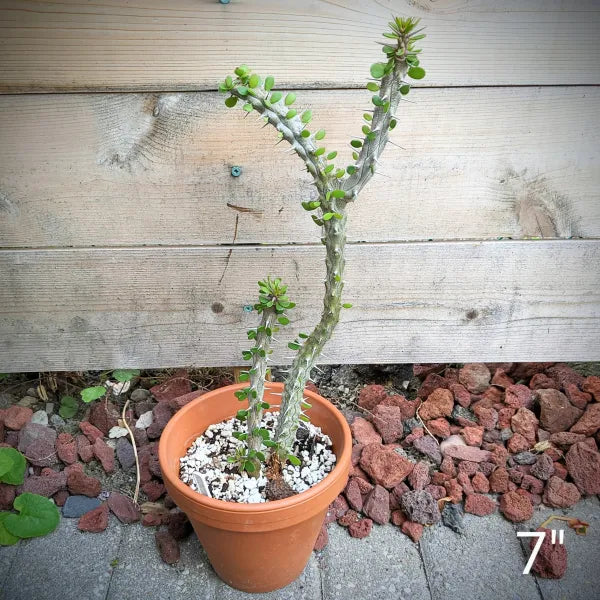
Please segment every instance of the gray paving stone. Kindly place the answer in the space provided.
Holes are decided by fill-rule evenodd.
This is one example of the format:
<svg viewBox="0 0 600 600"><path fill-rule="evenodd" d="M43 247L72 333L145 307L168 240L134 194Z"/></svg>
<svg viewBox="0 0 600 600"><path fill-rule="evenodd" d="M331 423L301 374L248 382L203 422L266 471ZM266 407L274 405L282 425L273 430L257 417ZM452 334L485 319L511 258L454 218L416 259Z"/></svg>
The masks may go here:
<svg viewBox="0 0 600 600"><path fill-rule="evenodd" d="M361 540L350 537L347 530L334 523L329 526L329 542L326 548L322 551L320 560L323 576L323 597L327 600L342 598L346 600L353 598L370 600L408 598L412 600L430 600L430 595L417 544L412 543L397 527L391 525L381 526L374 525L370 536Z"/></svg>
<svg viewBox="0 0 600 600"><path fill-rule="evenodd" d="M503 598L514 600L541 600L534 578L522 575L524 560L523 553L513 525L497 513L486 517L482 517L466 514L464 520L465 535L461 536L440 524L434 527L427 528L421 540L421 549L433 600L444 600L448 598L455 600L496 600Z"/></svg>
<svg viewBox="0 0 600 600"><path fill-rule="evenodd" d="M306 567L300 577L284 588L269 593L257 594L251 594L239 591L228 586L219 580L217 584L216 595L217 600L255 600L321 600L321 576L318 561L313 552Z"/></svg>
<svg viewBox="0 0 600 600"><path fill-rule="evenodd" d="M18 549L18 544L11 546L0 546L0 600L6 600L9 598L3 594L5 583L8 578L11 567L17 555Z"/></svg>
<svg viewBox="0 0 600 600"><path fill-rule="evenodd" d="M176 566L170 566L162 562L156 548L154 537L155 529L136 524L123 528L123 539L118 553L113 556L118 559L108 591L107 600L213 600L217 578L209 564L200 544L195 536L191 536L181 543L181 560Z"/></svg>
<svg viewBox="0 0 600 600"><path fill-rule="evenodd" d="M115 519L111 519L106 531L98 534L84 533L77 530L75 520L62 519L57 530L48 536L19 542L21 546L3 589L5 600L104 600L111 577L111 560L116 556L121 538L121 529Z"/></svg>
<svg viewBox="0 0 600 600"><path fill-rule="evenodd" d="M596 497L590 497L580 502L574 507L567 510L553 509L545 507L537 510L532 520L519 526L520 531L535 530L547 518L552 515L561 515L578 518L589 523L587 536L578 536L565 522L554 521L547 526L552 529L564 529L564 541L568 555L568 565L566 575L559 580L536 578L544 600L568 600L590 599L600 597L600 503ZM530 554L529 545L529 539L525 538L521 541L526 551L525 563Z"/></svg>

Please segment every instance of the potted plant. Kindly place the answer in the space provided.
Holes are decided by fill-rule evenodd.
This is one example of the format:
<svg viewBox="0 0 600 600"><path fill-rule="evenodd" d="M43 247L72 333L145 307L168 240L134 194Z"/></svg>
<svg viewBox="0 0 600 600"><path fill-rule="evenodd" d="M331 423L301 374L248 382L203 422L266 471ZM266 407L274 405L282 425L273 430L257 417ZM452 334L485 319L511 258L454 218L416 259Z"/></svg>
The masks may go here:
<svg viewBox="0 0 600 600"><path fill-rule="evenodd" d="M187 514L217 573L229 585L246 591L259 592L280 588L294 580L306 565L328 507L345 486L350 466L351 436L346 420L331 403L304 388L326 342L330 339L343 308L351 308L342 302L347 209L376 171L378 160L397 122L396 111L401 100L411 89L405 78L421 79L426 74L419 64L416 42L424 37L414 18L393 18L382 49L386 60L373 64L367 88L372 94L372 108L364 113L363 138L351 140L353 164L341 169L333 162L338 154L322 146L325 130L309 131L312 112L293 109L296 94L273 91L273 77L262 78L243 64L218 87L228 95L225 101L227 108L240 104L247 113L254 112L277 129L280 140L288 141L314 179L317 197L302 204L321 231L327 260L322 318L309 335L302 334L288 346L297 353L283 383L265 383L266 365L275 328L289 323L287 312L293 308L282 282L274 278L259 282L259 300L255 307L261 316L261 324L247 333L254 346L242 355L253 364L243 376L249 382L214 390L189 403L172 418L162 434L159 449L160 464L167 490L178 506ZM265 502L230 502L197 492L181 480L180 462L199 435L209 427L235 417L246 429L232 432L240 444L228 460L246 481L266 475L278 499ZM291 495L281 470L302 460L293 453L299 425L308 419L330 438L336 457L335 466L322 480L305 491ZM261 426L264 411L276 410L279 404L279 414L271 434ZM206 488L206 481L198 480L195 489Z"/></svg>

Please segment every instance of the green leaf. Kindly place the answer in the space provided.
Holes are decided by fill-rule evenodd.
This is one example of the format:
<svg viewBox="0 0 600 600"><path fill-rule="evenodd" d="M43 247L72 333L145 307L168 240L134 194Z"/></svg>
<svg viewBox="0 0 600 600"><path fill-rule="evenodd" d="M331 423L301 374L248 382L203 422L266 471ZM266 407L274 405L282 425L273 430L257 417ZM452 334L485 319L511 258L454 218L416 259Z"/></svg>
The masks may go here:
<svg viewBox="0 0 600 600"><path fill-rule="evenodd" d="M424 69L420 67L410 67L407 72L408 75L412 78L416 80L419 80L424 78L426 73Z"/></svg>
<svg viewBox="0 0 600 600"><path fill-rule="evenodd" d="M245 103L243 106L243 110L247 112L251 112L253 109L252 104L250 103Z"/></svg>
<svg viewBox="0 0 600 600"><path fill-rule="evenodd" d="M140 370L136 369L118 369L112 372L112 377L120 382L126 382L131 381L134 377L138 377L140 374Z"/></svg>
<svg viewBox="0 0 600 600"><path fill-rule="evenodd" d="M287 317L283 316L281 316L278 318L278 322L282 325L287 325L291 322L290 321Z"/></svg>
<svg viewBox="0 0 600 600"><path fill-rule="evenodd" d="M370 70L371 76L375 79L380 79L384 76L385 72L386 65L383 63L375 63L371 65Z"/></svg>
<svg viewBox="0 0 600 600"><path fill-rule="evenodd" d="M367 89L372 92L376 92L379 91L380 87L377 83L373 82L369 82L366 86Z"/></svg>
<svg viewBox="0 0 600 600"><path fill-rule="evenodd" d="M322 218L323 218L324 221L328 221L332 219L333 217L333 213L329 212L327 213L325 213Z"/></svg>
<svg viewBox="0 0 600 600"><path fill-rule="evenodd" d="M299 350L301 346L298 343L294 342L289 342L288 344L288 348L292 350Z"/></svg>
<svg viewBox="0 0 600 600"><path fill-rule="evenodd" d="M23 493L15 499L13 507L20 514L10 514L3 518L4 526L12 535L24 538L29 538L41 536L49 533L55 530L60 520L60 516L56 505L48 499L40 495L29 493Z"/></svg>
<svg viewBox="0 0 600 600"><path fill-rule="evenodd" d="M396 127L397 123L397 121L396 119L392 119L390 122L389 127L390 130L392 130Z"/></svg>
<svg viewBox="0 0 600 600"><path fill-rule="evenodd" d="M323 155L325 153L326 149L325 147L320 147L316 149L313 154L318 157L319 156Z"/></svg>
<svg viewBox="0 0 600 600"><path fill-rule="evenodd" d="M77 413L79 406L78 401L74 397L70 396L65 396L61 398L61 403L59 409L59 414L62 418L67 419L71 418Z"/></svg>
<svg viewBox="0 0 600 600"><path fill-rule="evenodd" d="M296 98L296 94L291 92L287 94L285 98L284 103L286 106L290 106L295 102Z"/></svg>
<svg viewBox="0 0 600 600"><path fill-rule="evenodd" d="M286 114L286 119L291 119L297 115L297 111L294 109L290 109Z"/></svg>
<svg viewBox="0 0 600 600"><path fill-rule="evenodd" d="M343 215L337 212L335 212L334 214L333 212L333 217L338 220L339 220L343 219Z"/></svg>
<svg viewBox="0 0 600 600"><path fill-rule="evenodd" d="M6 529L4 525L4 521L7 516L11 514L10 512L0 512L0 546L8 546L13 545L19 541L19 537L13 535Z"/></svg>
<svg viewBox="0 0 600 600"><path fill-rule="evenodd" d="M252 357L252 352L248 350L244 351L242 351L242 358L245 360L250 360ZM256 334L254 337L255 340L256 336Z"/></svg>
<svg viewBox="0 0 600 600"><path fill-rule="evenodd" d="M280 101L283 95L281 92L280 92L277 91L270 94L269 101L272 103L276 103Z"/></svg>
<svg viewBox="0 0 600 600"><path fill-rule="evenodd" d="M264 88L267 92L271 90L274 84L274 78L271 76L267 76L265 80L264 87Z"/></svg>
<svg viewBox="0 0 600 600"><path fill-rule="evenodd" d="M352 147L357 148L361 148L363 144L362 145L362 141L358 140L352 140L350 143Z"/></svg>
<svg viewBox="0 0 600 600"><path fill-rule="evenodd" d="M355 166L354 166L351 165L346 168L346 172L350 175L354 174L356 171L357 170Z"/></svg>
<svg viewBox="0 0 600 600"><path fill-rule="evenodd" d="M362 129L363 134L367 135L368 134L369 134L371 130L369 126L367 125L363 125L361 131Z"/></svg>
<svg viewBox="0 0 600 600"><path fill-rule="evenodd" d="M246 76L249 70L247 65L243 64L242 64L235 69L234 73L240 77L242 77Z"/></svg>
<svg viewBox="0 0 600 600"><path fill-rule="evenodd" d="M373 95L372 98L372 103L376 106L382 106L383 104L383 100L377 95Z"/></svg>
<svg viewBox="0 0 600 600"><path fill-rule="evenodd" d="M317 226L321 226L323 225L323 221L314 215L311 215L311 217L315 224L319 225Z"/></svg>
<svg viewBox="0 0 600 600"><path fill-rule="evenodd" d="M225 105L230 108L234 107L237 103L238 99L236 96L231 96L225 99Z"/></svg>
<svg viewBox="0 0 600 600"><path fill-rule="evenodd" d="M249 80L248 84L250 88L255 88L259 85L260 81L260 77L256 74L253 74L249 79Z"/></svg>
<svg viewBox="0 0 600 600"><path fill-rule="evenodd" d="M359 156L360 155L356 152L352 152L352 157L354 161L358 160ZM362 146L362 143L361 144Z"/></svg>
<svg viewBox="0 0 600 600"><path fill-rule="evenodd" d="M233 433L232 431L232 436L236 439L241 440L239 441L244 441L247 439L247 435L248 434L235 431Z"/></svg>
<svg viewBox="0 0 600 600"><path fill-rule="evenodd" d="M328 161L329 160L333 160L337 155L337 151L333 151L329 153L328 153L326 157Z"/></svg>
<svg viewBox="0 0 600 600"><path fill-rule="evenodd" d="M246 418L248 414L248 410L238 410L237 414L236 412L236 417L241 420Z"/></svg>
<svg viewBox="0 0 600 600"><path fill-rule="evenodd" d="M332 191L332 197L337 199L345 197L346 193L344 190L337 189Z"/></svg>
<svg viewBox="0 0 600 600"><path fill-rule="evenodd" d="M301 118L302 123L306 124L311 121L312 116L312 112L309 110L307 110L302 113Z"/></svg>
<svg viewBox="0 0 600 600"><path fill-rule="evenodd" d="M336 178L341 179L345 174L345 173L344 169L341 168L337 170L335 174Z"/></svg>
<svg viewBox="0 0 600 600"><path fill-rule="evenodd" d="M262 402L261 404L261 408L265 410L269 409L270 408L270 404L266 402Z"/></svg>
<svg viewBox="0 0 600 600"><path fill-rule="evenodd" d="M90 387L81 390L80 394L84 403L89 403L104 396L107 390L104 386L96 386Z"/></svg>
<svg viewBox="0 0 600 600"><path fill-rule="evenodd" d="M242 96L246 96L248 93L248 88L245 86L237 86L236 91Z"/></svg>
<svg viewBox="0 0 600 600"><path fill-rule="evenodd" d="M231 89L233 86L233 80L231 76L229 74L225 79L225 81L224 82L227 89Z"/></svg>
<svg viewBox="0 0 600 600"><path fill-rule="evenodd" d="M405 95L409 93L410 89L410 85L408 84L402 84L399 89L400 93L403 95Z"/></svg>
<svg viewBox="0 0 600 600"><path fill-rule="evenodd" d="M301 465L301 461L296 456L292 454L288 454L287 457L288 461L293 465L295 466L299 466Z"/></svg>
<svg viewBox="0 0 600 600"><path fill-rule="evenodd" d="M346 309L352 308L353 305L350 303L345 303L341 305L343 306L342 307Z"/></svg>
<svg viewBox="0 0 600 600"><path fill-rule="evenodd" d="M301 135L303 138L307 138L311 135L309 130L305 129L301 131Z"/></svg>
<svg viewBox="0 0 600 600"><path fill-rule="evenodd" d="M304 415L300 415L299 419L305 422L310 422L310 420L308 416Z"/></svg>
<svg viewBox="0 0 600 600"><path fill-rule="evenodd" d="M12 485L21 485L24 480L24 476L26 468L26 460L22 453L13 448L2 447L0 450L0 482Z"/></svg>
<svg viewBox="0 0 600 600"><path fill-rule="evenodd" d="M277 443L273 441L269 440L264 440L263 443L266 447L271 448L273 448L277 446Z"/></svg>
<svg viewBox="0 0 600 600"><path fill-rule="evenodd" d="M234 394L238 399L238 400L242 401L246 399L247 399L248 395L247 389L243 389L235 392Z"/></svg>
<svg viewBox="0 0 600 600"><path fill-rule="evenodd" d="M324 173L329 174L335 167L335 165L333 164L329 164L323 169Z"/></svg>
<svg viewBox="0 0 600 600"><path fill-rule="evenodd" d="M244 464L244 468L247 472L251 473L257 470L253 462L248 460Z"/></svg>
<svg viewBox="0 0 600 600"><path fill-rule="evenodd" d="M248 338L249 340L253 340L256 339L257 335L257 334L256 330L249 330L247 333Z"/></svg>
<svg viewBox="0 0 600 600"><path fill-rule="evenodd" d="M249 373L240 373L238 378L239 380L239 382L246 382L250 380L250 376Z"/></svg>
<svg viewBox="0 0 600 600"><path fill-rule="evenodd" d="M325 130L321 129L322 130L317 131L314 136L316 140L320 140L324 138L326 134Z"/></svg>

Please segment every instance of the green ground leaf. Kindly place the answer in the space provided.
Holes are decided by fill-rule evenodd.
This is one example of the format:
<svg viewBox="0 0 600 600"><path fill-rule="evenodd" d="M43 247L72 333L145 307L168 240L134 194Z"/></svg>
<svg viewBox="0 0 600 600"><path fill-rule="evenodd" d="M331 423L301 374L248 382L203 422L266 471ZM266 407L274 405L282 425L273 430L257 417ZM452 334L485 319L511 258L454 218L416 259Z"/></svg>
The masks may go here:
<svg viewBox="0 0 600 600"><path fill-rule="evenodd" d="M0 449L0 482L6 483L12 485L21 485L24 480L24 476L26 468L26 461L24 456L17 449L4 447Z"/></svg>
<svg viewBox="0 0 600 600"><path fill-rule="evenodd" d="M103 386L95 386L93 387L89 387L81 390L80 394L84 403L89 403L104 396L106 393L106 388Z"/></svg>
<svg viewBox="0 0 600 600"><path fill-rule="evenodd" d="M4 525L4 521L7 516L12 513L6 512L0 512L0 546L8 546L13 545L18 542L19 538L13 535L8 531Z"/></svg>
<svg viewBox="0 0 600 600"><path fill-rule="evenodd" d="M72 418L77 412L79 405L77 399L71 396L65 396L61 398L61 403L59 409L59 415L65 419Z"/></svg>
<svg viewBox="0 0 600 600"><path fill-rule="evenodd" d="M130 381L135 377L140 376L140 370L136 369L116 369L112 374L113 378L122 383Z"/></svg>
<svg viewBox="0 0 600 600"><path fill-rule="evenodd" d="M23 538L30 538L45 535L55 530L60 520L60 516L56 505L50 500L40 495L29 493L23 493L16 498L14 502L14 508L19 514L10 514L3 518L4 525L10 534Z"/></svg>

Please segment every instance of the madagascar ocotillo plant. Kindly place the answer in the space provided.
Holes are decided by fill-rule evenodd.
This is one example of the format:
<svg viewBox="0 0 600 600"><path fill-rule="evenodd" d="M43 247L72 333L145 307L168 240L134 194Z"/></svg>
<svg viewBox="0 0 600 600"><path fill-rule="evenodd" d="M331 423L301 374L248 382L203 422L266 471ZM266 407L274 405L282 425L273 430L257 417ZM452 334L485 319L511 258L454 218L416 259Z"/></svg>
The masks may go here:
<svg viewBox="0 0 600 600"><path fill-rule="evenodd" d="M301 342L293 342L288 345L297 352L286 378L278 424L274 440L279 458L284 461L290 454L301 414L304 388L324 346L331 337L340 317L341 309L351 307L342 301L347 214L348 203L356 201L359 193L376 172L379 158L388 141L389 132L396 126L398 107L403 96L409 93L411 85L406 78L418 80L425 76L425 71L420 67L418 55L421 51L414 45L425 36L417 26L420 19L408 18L395 18L389 24L390 30L383 34L386 40L382 48L386 61L371 64L370 72L371 78L365 86L372 93L370 109L363 114L362 136L350 141L353 163L343 168L334 163L337 153L321 144L327 133L322 129L313 132L308 128L312 118L311 110L299 111L293 107L297 94L274 91L274 79L270 76L263 79L244 64L236 68L234 76L228 76L219 86L220 91L229 94L224 103L231 108L241 101L244 110L248 113L255 111L268 123L277 129L280 141L286 140L305 163L317 192L317 199L301 203L303 208L312 213L312 220L321 230L326 253L325 291L321 319L312 332Z"/></svg>

